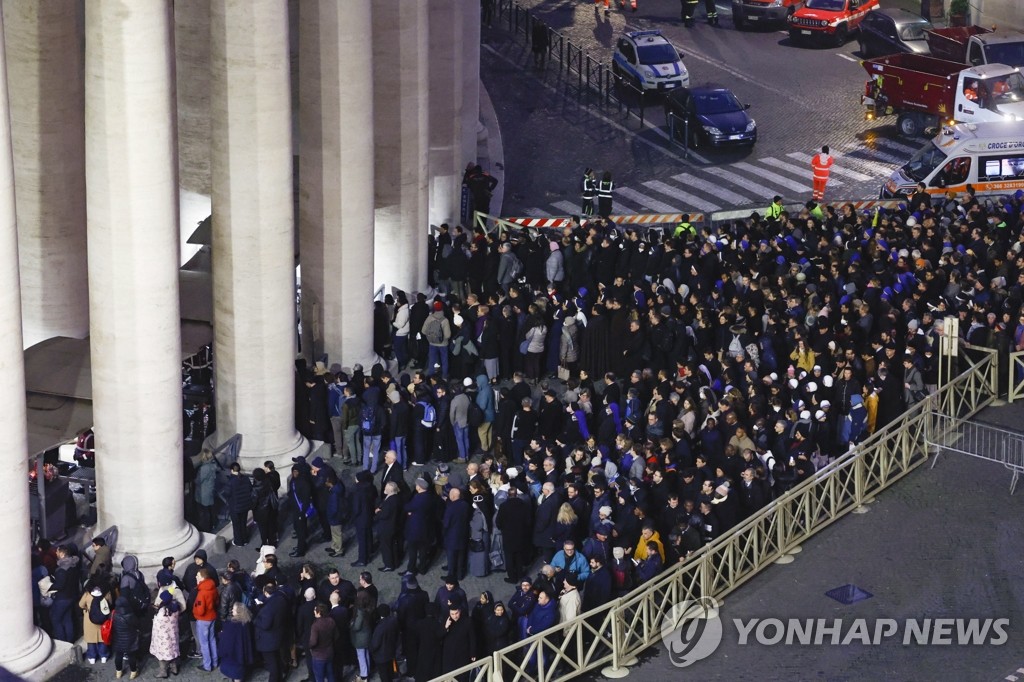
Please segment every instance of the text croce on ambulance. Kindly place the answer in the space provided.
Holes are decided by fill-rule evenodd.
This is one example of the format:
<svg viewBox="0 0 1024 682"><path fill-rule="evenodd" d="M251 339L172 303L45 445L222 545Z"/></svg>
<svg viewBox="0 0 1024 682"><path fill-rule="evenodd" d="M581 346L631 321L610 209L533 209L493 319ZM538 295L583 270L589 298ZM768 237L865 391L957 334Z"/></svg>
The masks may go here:
<svg viewBox="0 0 1024 682"><path fill-rule="evenodd" d="M902 198L913 193L918 182L924 182L928 193L938 197L949 191L962 192L969 183L979 195L1008 195L1024 189L1024 121L970 124L964 123L947 127L911 158L909 162L894 172L881 189L881 198Z"/></svg>

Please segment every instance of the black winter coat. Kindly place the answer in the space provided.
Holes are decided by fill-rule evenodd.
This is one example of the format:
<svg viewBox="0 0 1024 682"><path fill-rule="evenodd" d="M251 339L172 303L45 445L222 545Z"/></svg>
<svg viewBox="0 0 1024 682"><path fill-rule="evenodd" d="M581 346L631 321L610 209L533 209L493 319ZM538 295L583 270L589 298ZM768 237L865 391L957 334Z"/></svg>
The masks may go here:
<svg viewBox="0 0 1024 682"><path fill-rule="evenodd" d="M396 658L399 638L399 624L396 616L392 614L377 623L371 636L370 651L371 658L378 666L389 665Z"/></svg>
<svg viewBox="0 0 1024 682"><path fill-rule="evenodd" d="M533 525L532 520L532 508L528 501L517 496L508 498L504 503L499 506L496 516L496 525L502 534L502 540L506 551L518 552L531 549Z"/></svg>
<svg viewBox="0 0 1024 682"><path fill-rule="evenodd" d="M288 599L282 592L275 592L257 612L253 621L254 625L256 650L262 652L272 652L281 648L285 629L288 619Z"/></svg>
<svg viewBox="0 0 1024 682"><path fill-rule="evenodd" d="M226 489L229 512L232 514L241 514L246 512L253 508L253 503L252 484L247 476L240 474L231 474L228 478Z"/></svg>
<svg viewBox="0 0 1024 682"><path fill-rule="evenodd" d="M115 604L115 613L113 617L111 644L114 652L133 652L139 649L140 630L139 622L129 601L126 597L119 597Z"/></svg>

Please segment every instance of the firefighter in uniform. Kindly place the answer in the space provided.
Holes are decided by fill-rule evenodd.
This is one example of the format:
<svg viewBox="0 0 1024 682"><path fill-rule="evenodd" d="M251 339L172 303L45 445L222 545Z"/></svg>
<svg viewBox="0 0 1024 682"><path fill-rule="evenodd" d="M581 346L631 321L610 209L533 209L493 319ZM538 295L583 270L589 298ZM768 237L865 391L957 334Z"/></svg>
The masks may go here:
<svg viewBox="0 0 1024 682"><path fill-rule="evenodd" d="M717 8L715 0L704 0L707 22L710 25L718 26L718 17Z"/></svg>
<svg viewBox="0 0 1024 682"><path fill-rule="evenodd" d="M581 183L582 205L581 210L583 216L592 216L594 213L594 201L596 193L596 184L592 168L587 168L583 175Z"/></svg>
<svg viewBox="0 0 1024 682"><path fill-rule="evenodd" d="M681 18L686 27L692 27L694 24L694 16L697 8L698 0L681 0Z"/></svg>
<svg viewBox="0 0 1024 682"><path fill-rule="evenodd" d="M611 171L605 171L603 175L602 179L598 185L598 211L600 216L606 220L608 220L612 210L612 193L614 188Z"/></svg>
<svg viewBox="0 0 1024 682"><path fill-rule="evenodd" d="M813 189L812 198L819 203L822 200L829 177L830 171L833 164L833 159L829 153L829 147L826 145L822 147L821 152L813 157L811 162L813 173Z"/></svg>

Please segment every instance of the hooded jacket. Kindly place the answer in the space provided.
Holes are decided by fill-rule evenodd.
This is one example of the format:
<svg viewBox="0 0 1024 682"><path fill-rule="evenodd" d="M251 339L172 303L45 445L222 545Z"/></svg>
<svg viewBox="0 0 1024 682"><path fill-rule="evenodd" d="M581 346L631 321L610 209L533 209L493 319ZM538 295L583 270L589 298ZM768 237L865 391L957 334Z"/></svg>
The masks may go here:
<svg viewBox="0 0 1024 682"><path fill-rule="evenodd" d="M198 583L196 591L196 597L193 604L192 611L194 618L198 621L216 621L219 598L216 584L214 580L206 578Z"/></svg>

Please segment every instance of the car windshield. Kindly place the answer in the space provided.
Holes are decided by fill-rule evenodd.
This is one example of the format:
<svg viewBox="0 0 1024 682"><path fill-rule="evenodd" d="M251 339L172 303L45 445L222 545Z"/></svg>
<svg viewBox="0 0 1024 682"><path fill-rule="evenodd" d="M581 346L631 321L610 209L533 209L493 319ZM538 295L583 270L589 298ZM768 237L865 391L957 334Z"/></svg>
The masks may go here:
<svg viewBox="0 0 1024 682"><path fill-rule="evenodd" d="M930 28L930 24L923 23L908 24L900 28L899 34L901 39L906 40L925 40L925 29Z"/></svg>
<svg viewBox="0 0 1024 682"><path fill-rule="evenodd" d="M731 92L725 91L717 91L712 93L702 94L695 94L694 99L695 109L697 113L707 115L727 113L741 110L742 106Z"/></svg>
<svg viewBox="0 0 1024 682"><path fill-rule="evenodd" d="M658 43L656 44L638 46L638 56L640 64L650 65L678 62L679 58L677 51L670 44L664 43Z"/></svg>
<svg viewBox="0 0 1024 682"><path fill-rule="evenodd" d="M1024 101L1024 77L1019 73L1015 72L1005 76L986 79L985 84L985 89L992 96L986 104L991 109L998 105Z"/></svg>
<svg viewBox="0 0 1024 682"><path fill-rule="evenodd" d="M1024 41L1020 41L1022 42L994 44L985 47L987 63L992 64L1003 64L1014 67L1024 67Z"/></svg>
<svg viewBox="0 0 1024 682"><path fill-rule="evenodd" d="M922 181L935 169L946 162L947 157L945 153L933 143L931 143L913 155L908 163L901 167L907 176L916 181Z"/></svg>
<svg viewBox="0 0 1024 682"><path fill-rule="evenodd" d="M845 8L846 0L807 0L805 6L809 9L813 9L831 11L841 11Z"/></svg>

